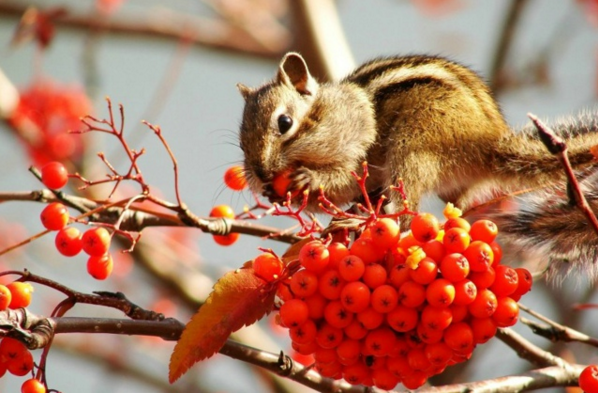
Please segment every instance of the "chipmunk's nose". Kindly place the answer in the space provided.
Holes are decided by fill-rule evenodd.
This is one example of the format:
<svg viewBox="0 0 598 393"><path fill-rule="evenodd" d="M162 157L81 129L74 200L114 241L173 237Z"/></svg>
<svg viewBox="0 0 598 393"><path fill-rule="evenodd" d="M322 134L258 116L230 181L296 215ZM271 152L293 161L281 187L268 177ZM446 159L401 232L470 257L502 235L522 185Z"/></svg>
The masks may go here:
<svg viewBox="0 0 598 393"><path fill-rule="evenodd" d="M270 172L261 167L258 167L254 168L254 173L259 180L264 183L267 183L272 180L272 176Z"/></svg>

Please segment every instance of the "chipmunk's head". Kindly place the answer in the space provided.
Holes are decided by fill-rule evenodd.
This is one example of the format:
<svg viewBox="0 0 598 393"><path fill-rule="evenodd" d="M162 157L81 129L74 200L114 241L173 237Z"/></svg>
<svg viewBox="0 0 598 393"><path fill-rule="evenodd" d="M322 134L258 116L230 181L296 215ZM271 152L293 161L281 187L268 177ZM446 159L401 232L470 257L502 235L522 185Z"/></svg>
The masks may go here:
<svg viewBox="0 0 598 393"><path fill-rule="evenodd" d="M278 199L272 193L272 181L284 173L290 182L287 191L296 192L308 189L313 205L317 207L317 195L321 183L338 196L343 195L346 181L332 180L333 175L358 170L376 136L375 118L369 97L360 87L347 83L334 83L320 84L312 77L303 58L298 53L288 53L281 61L275 79L258 88L250 88L240 84L238 88L246 101L239 138L245 158L244 163L248 182L253 191L268 196L273 201Z"/></svg>
<svg viewBox="0 0 598 393"><path fill-rule="evenodd" d="M295 164L289 152L294 141L301 128L309 127L304 122L318 91L319 85L311 75L303 58L298 53L288 53L281 61L276 77L268 83L258 88L250 88L242 84L237 85L239 90L245 101L245 107L240 132L240 146L244 153L245 158L244 163L249 183L252 189L257 192L261 192L263 185L270 182L276 174L288 169Z"/></svg>

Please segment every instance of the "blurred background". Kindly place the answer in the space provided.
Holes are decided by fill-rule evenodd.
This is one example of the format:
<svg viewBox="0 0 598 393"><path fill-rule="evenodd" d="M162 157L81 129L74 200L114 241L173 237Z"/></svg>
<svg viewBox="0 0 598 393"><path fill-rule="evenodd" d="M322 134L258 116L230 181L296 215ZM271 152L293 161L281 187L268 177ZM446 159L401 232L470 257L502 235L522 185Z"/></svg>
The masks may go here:
<svg viewBox="0 0 598 393"><path fill-rule="evenodd" d="M257 86L274 76L279 59L289 49L302 52L319 80L339 79L356 65L377 56L420 53L445 55L475 69L490 83L509 122L517 128L526 123L528 111L548 120L595 108L598 89L598 2L566 0L477 0L319 0L174 0L170 2L129 0L40 1L0 0L0 70L6 78L0 86L0 103L12 100L10 85L17 87L21 98L35 102L45 96L56 97L56 104L64 113L62 119L46 122L40 136L22 135L14 122L14 113L0 111L0 192L32 191L43 187L28 171L28 167L54 157L65 161L89 178L100 178L107 172L95 154L101 150L118 169L128 167L116 138L96 133L75 141L50 138L51 129L78 128L72 119L89 112L100 118L107 115L105 96L124 106L126 136L132 147L147 150L139 163L153 193L175 202L172 165L162 145L140 120L160 125L178 161L181 197L195 214L206 217L213 205L228 204L238 212L253 201L250 192L237 193L225 188L222 177L226 168L243 160L236 136L244 104L235 83ZM50 235L0 257L1 270L25 268L81 291L122 290L133 302L186 322L218 277L255 256L259 246L283 252L286 245L245 235L229 248L215 244L211 235L189 228L148 228L134 255L120 254L115 244L115 273L106 281L96 281L86 273L84 256L66 258L57 253ZM172 386L167 383L167 363L174 344L151 338L92 335L57 336L48 361L47 372L50 387L65 392L302 392L311 390L220 355L195 366L190 373ZM544 314L590 334L598 334L591 311L573 312L573 303L596 301L592 288L572 278L557 288L538 285L524 302ZM496 340L475 351L473 360L432 383L446 383L486 379L523 371L530 367L503 344ZM43 230L38 217L44 205L30 202L7 202L0 204L0 250ZM289 349L289 340L267 317L258 325L240 332L238 339L256 348L277 352ZM535 343L578 362L598 361L585 347L552 345L519 325L515 328ZM37 286L31 310L46 316L62 298L56 293ZM119 312L79 305L67 315L120 317ZM7 375L0 379L1 392L18 392L21 379ZM106 199L111 188L99 187L86 195ZM269 217L260 223L285 228L290 222ZM431 197L421 209L439 213L439 202ZM139 186L124 184L118 189L121 196L137 192ZM31 143L36 137L49 145ZM70 155L61 157L66 145ZM69 192L77 193L75 181Z"/></svg>

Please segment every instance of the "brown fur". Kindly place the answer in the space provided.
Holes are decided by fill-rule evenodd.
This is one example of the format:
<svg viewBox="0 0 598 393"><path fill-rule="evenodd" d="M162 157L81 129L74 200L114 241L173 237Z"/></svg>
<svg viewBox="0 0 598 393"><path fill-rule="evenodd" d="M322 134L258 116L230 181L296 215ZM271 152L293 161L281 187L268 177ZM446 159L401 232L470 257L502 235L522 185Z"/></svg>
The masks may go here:
<svg viewBox="0 0 598 393"><path fill-rule="evenodd" d="M271 181L276 174L291 168L292 189L308 189L311 193L309 209L317 211L318 186L323 185L327 196L338 205L347 205L360 196L351 171L360 171L360 165L366 159L370 165L371 176L369 190L381 189L385 192L402 178L412 208L417 210L421 197L430 192L465 209L470 204L473 191L485 187L499 188L504 191L545 184L562 178L562 169L557 159L549 153L539 140L528 131L520 134L512 131L503 118L499 108L483 80L468 68L440 57L414 56L376 59L361 66L339 83L319 84L312 78L302 56L290 52L282 60L275 80L255 89L239 86L246 102L240 136L249 183L254 191L263 192L273 200L281 200L271 192ZM598 143L598 132L585 132L570 136L568 143L572 162L578 166L592 161L587 147ZM288 114L295 122L289 133L280 134L276 120L280 114ZM390 200L399 202L397 193L389 193Z"/></svg>

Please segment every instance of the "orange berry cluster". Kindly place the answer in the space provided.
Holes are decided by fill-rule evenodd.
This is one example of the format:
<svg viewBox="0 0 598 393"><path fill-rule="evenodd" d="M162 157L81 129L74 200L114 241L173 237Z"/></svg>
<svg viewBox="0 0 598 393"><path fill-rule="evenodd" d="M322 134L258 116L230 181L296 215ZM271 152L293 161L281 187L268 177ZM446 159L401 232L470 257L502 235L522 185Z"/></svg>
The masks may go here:
<svg viewBox="0 0 598 393"><path fill-rule="evenodd" d="M76 228L68 225L70 218L67 207L59 202L54 202L47 205L40 215L40 220L46 229L57 232L55 239L55 246L60 253L68 257L72 257L83 251L89 255L87 266L88 273L93 277L99 280L104 280L111 274L113 267L113 259L108 251L110 246L111 238L110 232L105 227L93 227L82 233ZM48 188L59 189L65 186L68 180L68 173L63 165L58 162L51 162L42 167L42 181Z"/></svg>
<svg viewBox="0 0 598 393"><path fill-rule="evenodd" d="M31 373L34 367L34 360L32 354L22 342L12 338L5 337L0 340L0 377L4 376L7 371L13 375L21 377ZM46 393L46 387L37 378L32 378L27 380L21 385L21 393Z"/></svg>
<svg viewBox="0 0 598 393"><path fill-rule="evenodd" d="M313 355L316 369L324 376L388 390L401 383L408 389L414 389L424 384L429 376L441 373L447 366L467 360L477 344L484 343L495 335L497 328L514 325L518 317L517 300L532 287L531 274L524 269L514 269L500 264L501 249L493 240L497 233L495 224L484 219L471 224L459 217L451 217L442 227L432 214L420 213L413 218L410 235L401 237L397 221L390 218L375 219L349 247L337 242L327 244L317 239L303 245L299 255L300 269L290 277L283 280L277 291L280 301L279 322L289 330L293 348L302 355Z"/></svg>

